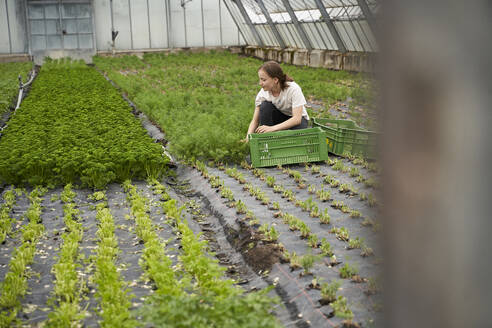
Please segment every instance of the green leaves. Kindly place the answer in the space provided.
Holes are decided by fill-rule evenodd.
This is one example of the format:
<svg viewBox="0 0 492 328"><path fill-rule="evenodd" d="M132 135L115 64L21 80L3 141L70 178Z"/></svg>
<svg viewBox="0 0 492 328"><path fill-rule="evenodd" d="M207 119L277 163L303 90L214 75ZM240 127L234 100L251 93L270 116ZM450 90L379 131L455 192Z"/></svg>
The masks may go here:
<svg viewBox="0 0 492 328"><path fill-rule="evenodd" d="M60 184L79 182L86 186L101 188L111 181L123 181L129 178L144 178L148 175L158 176L164 172L167 160L163 158L161 146L154 143L131 112L129 107L119 94L97 71L79 63L66 61L49 63L45 65L34 83L29 95L10 122L0 141L0 180L5 183L20 184L24 183L37 184Z"/></svg>

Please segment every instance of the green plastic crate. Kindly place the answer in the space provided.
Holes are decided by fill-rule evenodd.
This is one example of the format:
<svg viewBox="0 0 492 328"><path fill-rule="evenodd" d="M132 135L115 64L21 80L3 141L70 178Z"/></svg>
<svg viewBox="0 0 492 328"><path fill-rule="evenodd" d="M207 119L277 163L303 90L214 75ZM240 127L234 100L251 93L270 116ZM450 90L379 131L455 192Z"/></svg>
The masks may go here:
<svg viewBox="0 0 492 328"><path fill-rule="evenodd" d="M306 129L296 130L287 130L269 133L257 134L250 134L249 139L251 159L253 167L263 167L299 163L328 160L328 157L325 133L318 127Z"/></svg>
<svg viewBox="0 0 492 328"><path fill-rule="evenodd" d="M350 153L354 155L360 155L365 158L374 159L376 156L376 151L377 133L363 129L358 126L351 120L334 120L318 118L313 119L313 125L322 128L326 134L328 151L337 155L342 155L346 153Z"/></svg>

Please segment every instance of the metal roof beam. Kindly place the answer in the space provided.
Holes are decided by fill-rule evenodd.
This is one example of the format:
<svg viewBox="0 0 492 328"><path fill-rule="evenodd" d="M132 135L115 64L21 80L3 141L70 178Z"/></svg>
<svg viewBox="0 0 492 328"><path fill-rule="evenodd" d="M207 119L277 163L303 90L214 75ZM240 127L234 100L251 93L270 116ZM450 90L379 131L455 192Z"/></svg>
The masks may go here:
<svg viewBox="0 0 492 328"><path fill-rule="evenodd" d="M343 52L347 51L345 46L329 15L326 10L326 9L321 1L322 0L314 0L319 9L321 14L331 33L336 43L339 50Z"/></svg>
<svg viewBox="0 0 492 328"><path fill-rule="evenodd" d="M312 50L312 46L311 43L302 27L297 19L297 18L288 0L282 0L283 3L295 26L301 37L303 42L308 50Z"/></svg>
<svg viewBox="0 0 492 328"><path fill-rule="evenodd" d="M372 30L373 34L376 32L376 27L374 17L366 1L367 0L357 0L358 4L362 11L368 23L371 30Z"/></svg>
<svg viewBox="0 0 492 328"><path fill-rule="evenodd" d="M256 0L265 17L275 36L281 47L282 48L286 48L286 44L283 39L272 20L270 15L264 4L262 0Z"/></svg>
<svg viewBox="0 0 492 328"><path fill-rule="evenodd" d="M264 46L264 44L258 32L252 22L243 5L241 0L233 0L231 1L235 2L239 9L245 21L250 28L253 34L253 35L260 46Z"/></svg>

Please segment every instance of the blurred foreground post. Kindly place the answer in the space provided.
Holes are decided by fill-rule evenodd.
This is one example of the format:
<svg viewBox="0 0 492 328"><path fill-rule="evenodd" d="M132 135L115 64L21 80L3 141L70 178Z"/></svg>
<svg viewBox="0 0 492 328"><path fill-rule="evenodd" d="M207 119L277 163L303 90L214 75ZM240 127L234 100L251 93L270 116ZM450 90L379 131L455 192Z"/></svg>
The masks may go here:
<svg viewBox="0 0 492 328"><path fill-rule="evenodd" d="M492 327L492 164L491 138L492 94L492 1L432 0L389 0L383 5L384 11L381 38L381 57L383 108L381 118L384 134L381 144L384 173L384 223L386 327Z"/></svg>

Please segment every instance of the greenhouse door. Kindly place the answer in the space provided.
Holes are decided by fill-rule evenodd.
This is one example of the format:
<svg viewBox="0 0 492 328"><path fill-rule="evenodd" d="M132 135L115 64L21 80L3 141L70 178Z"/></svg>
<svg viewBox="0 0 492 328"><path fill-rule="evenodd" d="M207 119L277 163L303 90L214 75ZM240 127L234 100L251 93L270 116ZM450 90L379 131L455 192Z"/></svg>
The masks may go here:
<svg viewBox="0 0 492 328"><path fill-rule="evenodd" d="M90 62L92 57L95 53L95 42L93 22L93 18L92 1L88 0L82 1L63 1L27 0L27 16L29 24L30 48L30 53L34 56L35 62L41 62L44 56L49 56L53 58L70 57L78 59L84 59Z"/></svg>

